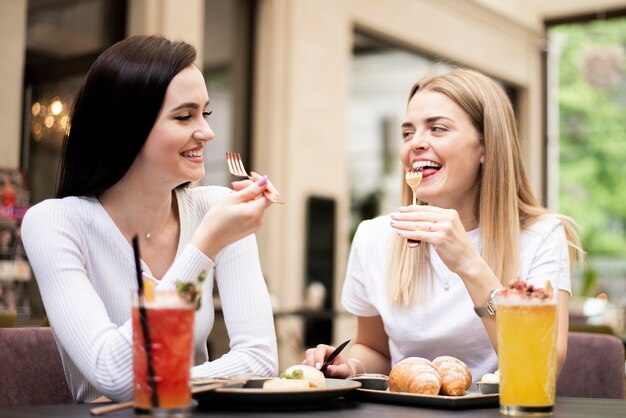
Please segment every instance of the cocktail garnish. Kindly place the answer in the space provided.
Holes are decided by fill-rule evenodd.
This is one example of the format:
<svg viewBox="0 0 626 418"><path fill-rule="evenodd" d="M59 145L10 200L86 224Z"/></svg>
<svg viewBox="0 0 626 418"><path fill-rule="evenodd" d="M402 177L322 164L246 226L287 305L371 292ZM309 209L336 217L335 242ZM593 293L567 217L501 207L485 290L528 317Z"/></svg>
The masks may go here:
<svg viewBox="0 0 626 418"><path fill-rule="evenodd" d="M547 281L545 288L539 288L527 283L519 278L511 281L505 289L500 292L500 296L516 296L525 299L534 299L543 300L552 298L553 292L553 288L550 281Z"/></svg>
<svg viewBox="0 0 626 418"><path fill-rule="evenodd" d="M282 373L280 376L280 378L291 379L302 379L304 375L302 370L300 369L296 369L289 373Z"/></svg>
<svg viewBox="0 0 626 418"><path fill-rule="evenodd" d="M150 303L154 302L155 300L155 284L152 280L148 279L143 279L144 295L144 301Z"/></svg>
<svg viewBox="0 0 626 418"><path fill-rule="evenodd" d="M180 297L187 302L195 304L197 310L201 309L201 286L202 282L206 279L206 271L202 271L198 276L195 282L188 282L176 281L176 289L178 292Z"/></svg>

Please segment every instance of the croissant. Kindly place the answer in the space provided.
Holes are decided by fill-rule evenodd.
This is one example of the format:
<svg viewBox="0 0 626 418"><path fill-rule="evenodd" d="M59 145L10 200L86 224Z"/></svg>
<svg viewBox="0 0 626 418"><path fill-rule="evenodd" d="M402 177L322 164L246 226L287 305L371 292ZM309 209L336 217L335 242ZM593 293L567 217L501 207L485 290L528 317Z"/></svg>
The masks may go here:
<svg viewBox="0 0 626 418"><path fill-rule="evenodd" d="M426 359L417 357L408 357L397 363L392 369L389 375L389 390L393 392L405 392L418 394L437 395L441 387L441 380L438 371L430 361Z"/></svg>
<svg viewBox="0 0 626 418"><path fill-rule="evenodd" d="M466 389L468 389L472 382L472 375L467 365L457 358L449 356L441 356L434 359L432 363L438 371L441 378L441 391L443 395L454 396L460 396L465 394Z"/></svg>

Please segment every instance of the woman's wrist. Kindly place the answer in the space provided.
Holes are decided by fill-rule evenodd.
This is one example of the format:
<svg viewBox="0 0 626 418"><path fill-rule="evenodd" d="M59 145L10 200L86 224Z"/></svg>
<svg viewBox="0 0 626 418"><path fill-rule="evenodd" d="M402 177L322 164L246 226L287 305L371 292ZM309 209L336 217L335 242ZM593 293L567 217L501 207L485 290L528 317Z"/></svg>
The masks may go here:
<svg viewBox="0 0 626 418"><path fill-rule="evenodd" d="M363 364L359 359L352 357L347 360L347 362L351 370L353 376L354 375L367 373Z"/></svg>

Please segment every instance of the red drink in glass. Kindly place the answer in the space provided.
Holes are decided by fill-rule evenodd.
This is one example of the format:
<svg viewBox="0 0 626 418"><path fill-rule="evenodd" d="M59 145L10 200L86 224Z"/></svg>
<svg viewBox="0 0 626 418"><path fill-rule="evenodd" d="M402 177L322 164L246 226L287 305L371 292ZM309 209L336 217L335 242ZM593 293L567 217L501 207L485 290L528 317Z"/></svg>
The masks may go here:
<svg viewBox="0 0 626 418"><path fill-rule="evenodd" d="M139 413L149 413L155 416L188 416L191 405L190 369L192 365L193 341L193 330L195 311L195 306L179 298L175 290L165 292L156 292L155 302L144 302L151 348L151 357L158 405L153 405L152 387L148 379L148 358L141 325L138 306L135 302L132 309L133 339L134 398L135 410Z"/></svg>

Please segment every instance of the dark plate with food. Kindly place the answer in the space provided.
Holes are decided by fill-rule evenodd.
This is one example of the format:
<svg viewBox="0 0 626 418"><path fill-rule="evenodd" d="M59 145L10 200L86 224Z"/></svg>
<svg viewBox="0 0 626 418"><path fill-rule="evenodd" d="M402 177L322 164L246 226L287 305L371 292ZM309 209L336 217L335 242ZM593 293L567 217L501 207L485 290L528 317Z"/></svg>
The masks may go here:
<svg viewBox="0 0 626 418"><path fill-rule="evenodd" d="M460 396L430 395L417 394L402 392L395 392L360 388L346 395L350 400L408 405L419 407L431 407L451 409L463 409L485 407L498 406L499 402L499 396L497 393L493 394L481 394L477 387L473 386L466 390L465 394Z"/></svg>
<svg viewBox="0 0 626 418"><path fill-rule="evenodd" d="M472 385L472 377L469 368L459 359L449 356L440 356L431 361L425 358L413 357L406 358L396 364L392 369L389 376L370 374L352 376L350 379L357 380L362 383L362 387L347 395L351 400L411 405L421 407L429 407L453 409L462 409L480 407L495 406L499 405L499 394L482 394L477 385Z"/></svg>
<svg viewBox="0 0 626 418"><path fill-rule="evenodd" d="M303 366L293 366L284 372L281 378L255 378L233 386L229 386L193 395L198 404L198 408L211 409L287 409L320 408L326 407L329 402L361 387L360 382L350 380L326 378L317 370ZM294 373L295 367L299 371Z"/></svg>

